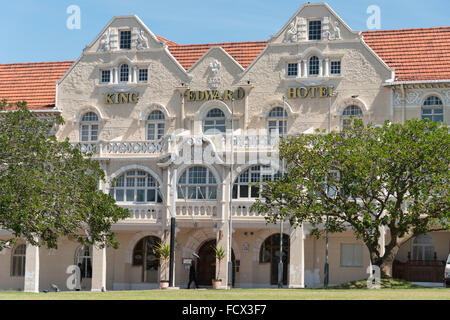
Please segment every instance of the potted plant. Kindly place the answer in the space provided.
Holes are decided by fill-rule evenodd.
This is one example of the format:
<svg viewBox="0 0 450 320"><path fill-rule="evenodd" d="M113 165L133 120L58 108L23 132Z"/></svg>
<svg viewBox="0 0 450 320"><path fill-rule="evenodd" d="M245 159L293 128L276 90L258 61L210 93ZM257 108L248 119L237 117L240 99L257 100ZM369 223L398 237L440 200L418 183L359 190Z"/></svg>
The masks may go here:
<svg viewBox="0 0 450 320"><path fill-rule="evenodd" d="M221 287L222 279L219 279L221 262L224 258L225 256L225 252L223 248L222 247L214 246L212 248L214 251L215 256L218 263L216 278L212 280L213 289L218 289Z"/></svg>
<svg viewBox="0 0 450 320"><path fill-rule="evenodd" d="M160 283L160 289L164 289L168 288L169 284L169 280L164 280L168 278L167 277L168 262L170 257L170 245L162 242L159 243L159 244L154 247L155 251L159 254L159 258L161 269L161 274L162 272Z"/></svg>

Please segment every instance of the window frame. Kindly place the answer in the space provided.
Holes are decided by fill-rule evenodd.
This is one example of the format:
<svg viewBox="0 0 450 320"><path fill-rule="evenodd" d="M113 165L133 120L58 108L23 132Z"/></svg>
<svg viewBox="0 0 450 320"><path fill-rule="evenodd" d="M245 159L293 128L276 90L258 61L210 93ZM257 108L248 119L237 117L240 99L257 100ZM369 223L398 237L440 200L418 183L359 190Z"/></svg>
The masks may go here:
<svg viewBox="0 0 450 320"><path fill-rule="evenodd" d="M13 249L11 255L10 276L13 277L24 277L25 275L26 253L26 244L21 243L23 244L17 244ZM20 249L24 248L23 253L22 252L16 253L16 251ZM15 268L18 262L20 264L19 268ZM18 271L18 273L15 272Z"/></svg>
<svg viewBox="0 0 450 320"><path fill-rule="evenodd" d="M146 68L139 68L138 71L138 82L141 83L147 83L148 81L148 69ZM145 80L141 80L141 71L145 73Z"/></svg>
<svg viewBox="0 0 450 320"><path fill-rule="evenodd" d="M126 204L151 204L158 205L163 204L163 200L160 185L157 179L149 172L139 169L131 169L122 173L117 177L114 185L110 187L109 194L117 203ZM138 202L139 196L143 192L144 200ZM149 195L153 193L154 200L149 200ZM128 200L132 190L132 194L133 200ZM118 191L121 192L121 201L118 197ZM144 179L144 182L142 186L142 179Z"/></svg>
<svg viewBox="0 0 450 320"><path fill-rule="evenodd" d="M263 184L266 180L263 178L269 176L269 174L265 174L261 168L271 169L272 173L270 175L270 181L273 181L278 178L281 177L281 173L270 166L257 164L259 165L253 165L249 167L244 171L240 173L238 177L234 180L232 188L232 200L253 200L261 198L260 189L259 187L255 185L256 183ZM242 190L246 190L244 189L247 188L247 196L241 196ZM259 196L253 196L257 192ZM259 181L251 181L257 179Z"/></svg>
<svg viewBox="0 0 450 320"><path fill-rule="evenodd" d="M286 68L286 76L290 78L293 78L298 77L299 73L298 63L296 62L288 62ZM290 74L291 70L292 72L291 66L295 66L295 74Z"/></svg>
<svg viewBox="0 0 450 320"><path fill-rule="evenodd" d="M363 245L359 243L340 243L340 267L345 268L360 268L364 266L364 254ZM351 246L353 247L352 258L351 264L347 265L344 264L343 258L344 250L343 251L344 246ZM356 247L361 250L361 256L360 254L361 261L356 261L355 249ZM358 263L360 264L355 264Z"/></svg>
<svg viewBox="0 0 450 320"><path fill-rule="evenodd" d="M283 138L286 134L287 136L288 128L287 129L288 121L288 114L285 108L279 106L272 108L269 112L267 116L267 126L269 138L272 134L271 128L275 128L275 131L277 131L279 136ZM282 115L278 114L274 114L274 112L278 112L281 108L282 112ZM271 122L275 122L275 125L271 124ZM282 129L282 132L280 132L280 129Z"/></svg>
<svg viewBox="0 0 450 320"><path fill-rule="evenodd" d="M130 81L130 66L126 63L124 63L119 66L119 83L129 83ZM122 80L125 73L126 72L122 70L123 66L124 68L126 65L126 69L127 67L126 73L127 77L125 78L128 80Z"/></svg>
<svg viewBox="0 0 450 320"><path fill-rule="evenodd" d="M214 107L209 110L208 111L203 120L202 123L203 134L208 135L212 135L225 134L227 129L227 121L225 113L219 108L218 107ZM216 116L212 115L213 110L214 111L217 110L221 112L221 116ZM223 131L216 128L223 127ZM213 123L211 124L206 124L207 121ZM218 124L219 120L221 123L223 120L223 124ZM205 128L208 127L208 129Z"/></svg>
<svg viewBox="0 0 450 320"><path fill-rule="evenodd" d="M363 119L364 114L363 110L359 105L355 104L350 104L345 107L341 114L341 131L348 128L349 125L345 123L350 122L349 124L354 123L352 122L356 119ZM348 109L354 107L359 108L360 114L353 114L354 109L352 109L352 114L346 114L345 114Z"/></svg>
<svg viewBox="0 0 450 320"><path fill-rule="evenodd" d="M210 169L207 167L199 165L197 165L186 168L183 173L178 179L177 184L177 200L194 201L218 201L219 191L219 185L216 178ZM205 183L201 183L189 182L197 178L202 178L195 170L199 168L205 169ZM195 187L195 198L191 197ZM191 177L191 171L194 171L193 175ZM204 187L204 193L200 190ZM210 197L212 193L216 196ZM213 189L215 191L211 193ZM181 180L184 179L184 182Z"/></svg>
<svg viewBox="0 0 450 320"><path fill-rule="evenodd" d="M80 142L85 143L93 142L97 142L99 137L99 117L96 112L90 111L88 111L84 113L83 114L80 121L80 129L79 133L80 137ZM89 115L90 117L95 114L95 119L91 118L85 118ZM85 136L87 136L87 140L83 140ZM87 135L83 133L85 133L85 128L87 131ZM93 135L93 133L94 131L97 134ZM95 139L93 139L94 135Z"/></svg>
<svg viewBox="0 0 450 320"><path fill-rule="evenodd" d="M311 19L309 20L308 21L308 41L318 41L322 40L322 32L323 28L322 21L321 19ZM313 38L311 38L313 34L312 35L311 24L313 23L318 23L319 25L319 27L318 38L311 39ZM315 37L317 37L317 30L314 30L315 34L314 33ZM315 27L317 27L316 25Z"/></svg>
<svg viewBox="0 0 450 320"><path fill-rule="evenodd" d="M434 94L433 95L429 95L424 101L422 104L421 109L421 119L423 120L427 119L434 122L439 122L443 123L444 121L444 105L442 99L438 96ZM435 120L437 116L441 119L439 120ZM431 99L435 99L434 103L432 103ZM428 111L431 113L424 113L424 111Z"/></svg>
<svg viewBox="0 0 450 320"><path fill-rule="evenodd" d="M338 76L342 74L342 62L339 60L334 60L330 61L330 75L334 76ZM333 63L337 63L339 67L338 66L339 72L337 73L333 72Z"/></svg>
<svg viewBox="0 0 450 320"><path fill-rule="evenodd" d="M123 30L119 30L119 49L124 50L130 50L131 48L131 37L132 37L130 29L121 29ZM126 39L123 38L123 33L125 33L129 34L129 37ZM126 41L126 46L122 46L125 44L125 39Z"/></svg>
<svg viewBox="0 0 450 320"><path fill-rule="evenodd" d="M147 121L146 126L146 140L149 141L159 141L165 134L165 125L166 119L164 113L160 110L154 110L149 113L149 114L146 121ZM156 118L152 119L150 115L155 114L162 115L162 118ZM153 139L150 139L150 133L154 134L153 135ZM162 134L160 134L159 130L161 130L162 128ZM150 129L151 124L153 127L154 125L153 129Z"/></svg>
<svg viewBox="0 0 450 320"><path fill-rule="evenodd" d="M314 55L308 59L308 76L311 77L319 77L320 73L320 60L318 56ZM316 73L312 73L312 70L317 70ZM314 60L314 64L313 66L313 62ZM316 64L317 62L317 66Z"/></svg>
<svg viewBox="0 0 450 320"><path fill-rule="evenodd" d="M104 69L100 70L100 83L103 84L107 84L111 83L111 70L109 69L105 70L107 69ZM104 81L105 75L107 74L108 81Z"/></svg>

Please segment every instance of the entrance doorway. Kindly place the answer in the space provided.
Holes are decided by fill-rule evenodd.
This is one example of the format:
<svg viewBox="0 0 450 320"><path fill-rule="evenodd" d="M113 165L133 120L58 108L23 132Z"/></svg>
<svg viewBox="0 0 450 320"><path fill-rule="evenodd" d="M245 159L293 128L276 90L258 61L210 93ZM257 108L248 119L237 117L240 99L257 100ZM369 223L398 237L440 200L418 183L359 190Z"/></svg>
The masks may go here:
<svg viewBox="0 0 450 320"><path fill-rule="evenodd" d="M157 283L158 281L159 255L156 253L155 248L161 240L154 236L148 236L141 239L136 245L133 251L133 266L142 266L142 282L153 283Z"/></svg>
<svg viewBox="0 0 450 320"><path fill-rule="evenodd" d="M212 247L216 245L216 240L209 240L203 244L200 248L198 252L199 259L197 259L196 266L197 278L199 286L212 286L212 279L214 279L216 274L216 259ZM232 249L233 281L232 285L234 286L235 278L235 257Z"/></svg>
<svg viewBox="0 0 450 320"><path fill-rule="evenodd" d="M261 247L260 254L260 263L270 263L271 268L270 273L270 285L278 285L278 268L280 253L280 234L278 233L270 236L265 240ZM283 273L283 285L287 285L288 275L289 254L289 236L283 233L283 247L282 251Z"/></svg>

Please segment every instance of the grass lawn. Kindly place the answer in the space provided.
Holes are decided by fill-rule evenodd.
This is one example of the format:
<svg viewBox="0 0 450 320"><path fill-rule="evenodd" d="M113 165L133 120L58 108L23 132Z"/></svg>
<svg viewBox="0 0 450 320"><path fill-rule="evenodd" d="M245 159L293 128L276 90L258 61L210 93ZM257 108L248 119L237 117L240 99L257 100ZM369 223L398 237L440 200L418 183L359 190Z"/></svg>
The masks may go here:
<svg viewBox="0 0 450 320"><path fill-rule="evenodd" d="M188 290L184 289L176 290L147 290L137 291L79 292L70 291L54 293L27 293L15 291L0 291L0 300L111 300L221 300L403 300L401 299L410 300L420 299L431 300L450 300L450 289L440 288L411 288L407 289L298 289L243 289L221 290Z"/></svg>

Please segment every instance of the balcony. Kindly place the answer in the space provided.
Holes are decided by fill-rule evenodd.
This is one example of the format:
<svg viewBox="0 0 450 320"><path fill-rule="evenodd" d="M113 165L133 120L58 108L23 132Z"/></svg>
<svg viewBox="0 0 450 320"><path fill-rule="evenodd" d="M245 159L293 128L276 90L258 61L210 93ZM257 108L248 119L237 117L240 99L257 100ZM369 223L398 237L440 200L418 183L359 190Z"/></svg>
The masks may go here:
<svg viewBox="0 0 450 320"><path fill-rule="evenodd" d="M78 147L80 151L85 153L89 153L95 156L112 156L131 155L136 156L143 155L141 156L155 155L159 154L165 151L166 144L164 140L160 140L158 141L134 141L112 142L81 142L71 144L75 147Z"/></svg>
<svg viewBox="0 0 450 320"><path fill-rule="evenodd" d="M235 219L240 220L238 219L247 220L262 220L268 215L263 215L253 210L250 210L251 206L254 202L253 200L246 200L242 201L234 200L232 202L232 215L233 219Z"/></svg>
<svg viewBox="0 0 450 320"><path fill-rule="evenodd" d="M166 209L164 205L158 205L150 204L146 205L142 204L137 204L123 205L119 203L120 207L128 209L130 212L130 217L125 219L120 222L123 223L160 223L163 216L166 212Z"/></svg>
<svg viewBox="0 0 450 320"><path fill-rule="evenodd" d="M176 204L176 218L188 218L205 219L209 219L216 218L220 216L219 208L216 202L211 203L194 201L178 201Z"/></svg>

